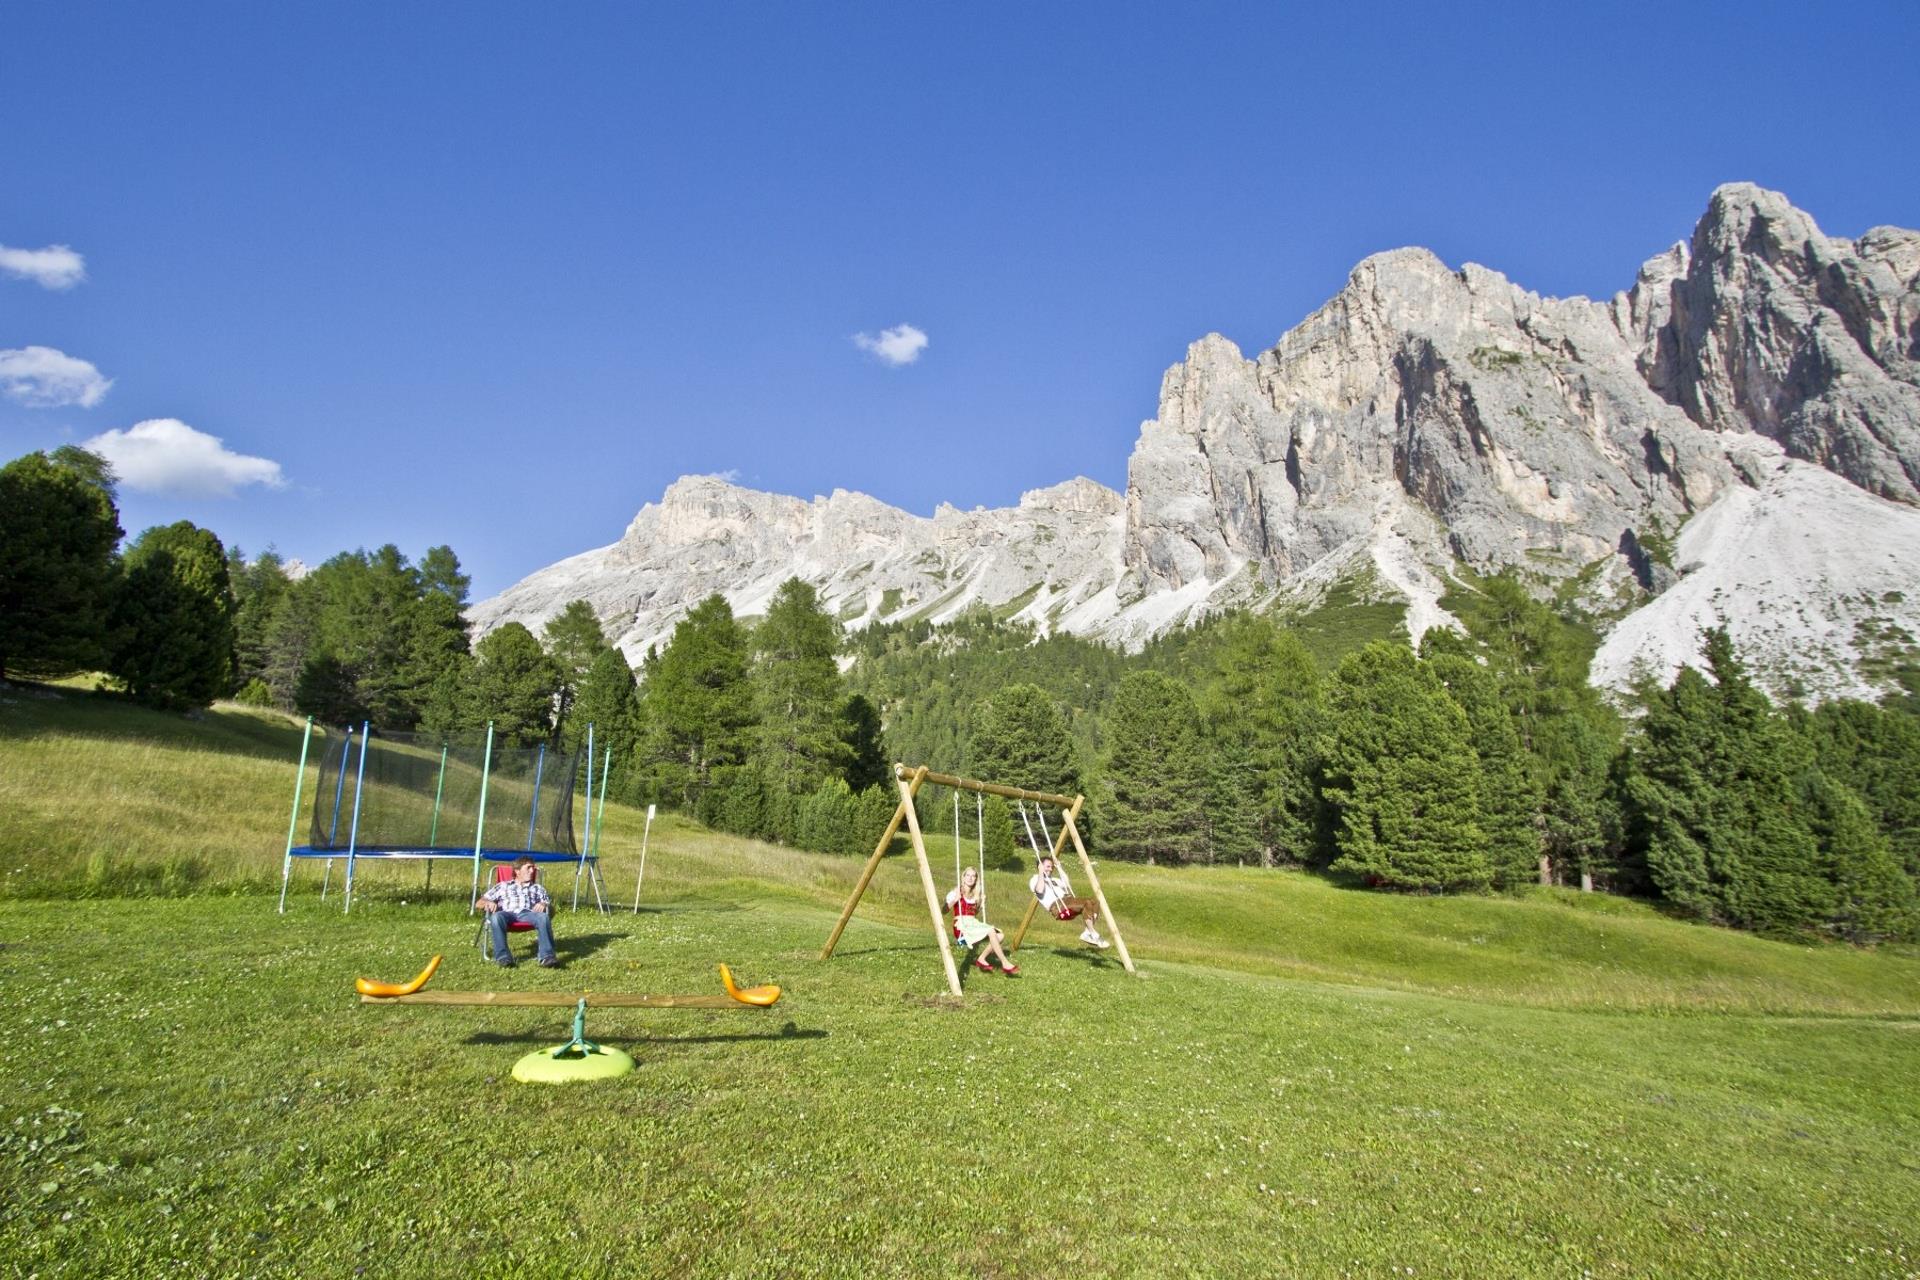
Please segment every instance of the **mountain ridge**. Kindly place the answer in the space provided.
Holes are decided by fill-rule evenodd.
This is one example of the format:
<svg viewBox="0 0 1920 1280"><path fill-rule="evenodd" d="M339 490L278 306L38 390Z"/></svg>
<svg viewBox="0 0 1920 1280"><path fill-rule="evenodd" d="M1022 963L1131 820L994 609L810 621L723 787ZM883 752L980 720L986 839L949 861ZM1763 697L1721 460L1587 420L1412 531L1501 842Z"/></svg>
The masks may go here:
<svg viewBox="0 0 1920 1280"><path fill-rule="evenodd" d="M473 609L479 631L513 619L537 626L575 597L587 599L631 658L664 640L685 610L717 589L750 616L788 575L806 578L847 626L921 616L938 622L972 607L1129 646L1221 608L1300 605L1356 573L1407 605L1410 635L1454 623L1438 603L1459 564L1478 572L1518 570L1540 589L1568 593L1612 627L1594 678L1617 688L1641 673L1662 678L1693 653L1704 621L1724 622L1770 684L1812 696L1869 695L1881 687L1866 661L1919 633L1920 457L1920 233L1881 226L1854 240L1827 237L1782 195L1739 182L1717 188L1692 236L1647 259L1630 287L1603 301L1538 296L1477 263L1451 269L1425 248L1391 249L1362 259L1337 294L1251 359L1220 334L1204 335L1163 375L1157 416L1140 425L1123 495L1082 477L1024 494L1017 506L916 516L846 489L809 500L747 490L715 477L682 477L636 515L619 541L540 570ZM1731 522L1775 549L1777 573L1727 567L1746 552L1725 537L1687 536L1694 520L1733 500L1742 509ZM1819 555L1798 554L1794 528L1849 529L1870 545L1820 544ZM1673 590L1704 571L1714 591ZM1803 627L1777 625L1794 609L1812 618Z"/></svg>

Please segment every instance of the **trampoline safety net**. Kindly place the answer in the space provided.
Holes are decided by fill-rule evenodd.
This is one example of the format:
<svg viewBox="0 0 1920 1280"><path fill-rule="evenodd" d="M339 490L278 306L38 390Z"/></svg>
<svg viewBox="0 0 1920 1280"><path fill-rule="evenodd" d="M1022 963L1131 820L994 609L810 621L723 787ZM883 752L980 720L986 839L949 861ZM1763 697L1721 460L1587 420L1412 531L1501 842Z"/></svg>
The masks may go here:
<svg viewBox="0 0 1920 1280"><path fill-rule="evenodd" d="M375 729L334 739L323 757L310 828L311 849L347 853L350 844L367 855L387 850L472 854L476 846L488 851L577 855L573 824L573 801L581 754L564 754L544 744L533 748L503 747L496 739L489 759L484 737L469 741Z"/></svg>

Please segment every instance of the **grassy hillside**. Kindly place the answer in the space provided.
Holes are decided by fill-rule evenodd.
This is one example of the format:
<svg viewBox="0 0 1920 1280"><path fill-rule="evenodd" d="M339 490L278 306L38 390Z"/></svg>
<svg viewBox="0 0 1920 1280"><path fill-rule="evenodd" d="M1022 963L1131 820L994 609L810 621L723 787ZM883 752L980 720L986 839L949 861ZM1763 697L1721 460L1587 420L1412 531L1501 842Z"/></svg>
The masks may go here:
<svg viewBox="0 0 1920 1280"><path fill-rule="evenodd" d="M1920 958L1778 944L1668 920L1638 904L1554 893L1507 899L1400 898L1350 891L1305 874L1101 867L1142 972L1134 979L1051 923L1035 926L1016 979L970 972L965 1002L946 1000L909 861L890 859L832 961L817 953L859 863L736 841L669 818L654 826L642 912L560 914L561 970L484 968L456 874L375 866L351 917L318 899L318 868L302 867L285 916L257 886L277 886L298 735L285 721L222 709L194 723L146 716L105 700L12 697L0 710L0 848L8 874L0 907L0 1151L12 1187L0 1205L0 1247L21 1274L445 1274L504 1267L531 1274L934 1275L1913 1275L1920 1194ZM588 1033L636 1054L639 1071L609 1085L543 1091L507 1081L517 1056L565 1038L564 1013L363 1007L350 992L355 973L404 978L435 951L448 955L439 989L709 991L717 959L788 992L769 1012L596 1011ZM608 872L615 899L631 905L641 815L609 809ZM232 893L47 901L46 893L84 885L227 889ZM1005 923L1024 905L1016 876L993 874L988 911Z"/></svg>

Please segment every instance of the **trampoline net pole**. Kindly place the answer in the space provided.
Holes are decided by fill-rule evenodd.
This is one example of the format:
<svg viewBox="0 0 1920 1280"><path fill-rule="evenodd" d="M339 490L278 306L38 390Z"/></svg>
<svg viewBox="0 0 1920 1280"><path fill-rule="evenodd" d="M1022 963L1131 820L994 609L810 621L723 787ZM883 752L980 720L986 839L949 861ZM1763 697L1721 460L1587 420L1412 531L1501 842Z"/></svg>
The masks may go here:
<svg viewBox="0 0 1920 1280"><path fill-rule="evenodd" d="M283 869L283 881L278 910L280 914L284 914L286 895L293 860L292 852L298 821L305 767L312 735L313 717L307 716L299 764L296 775L296 785L289 825Z"/></svg>
<svg viewBox="0 0 1920 1280"><path fill-rule="evenodd" d="M484 845L484 829L494 734L494 724L490 719L488 723L475 834L472 874L472 892L470 900L470 916L478 910L477 901L480 891L480 871L482 852Z"/></svg>

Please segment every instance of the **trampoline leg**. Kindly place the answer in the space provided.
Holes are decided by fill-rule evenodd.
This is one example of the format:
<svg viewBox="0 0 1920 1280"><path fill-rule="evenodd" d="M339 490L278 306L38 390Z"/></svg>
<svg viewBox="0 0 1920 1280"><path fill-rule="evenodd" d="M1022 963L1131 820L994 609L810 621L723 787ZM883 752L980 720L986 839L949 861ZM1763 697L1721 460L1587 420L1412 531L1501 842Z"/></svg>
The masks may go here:
<svg viewBox="0 0 1920 1280"><path fill-rule="evenodd" d="M321 900L324 903L326 899L330 883L331 872L333 864L333 858L328 858L326 862L325 873L323 877L323 882Z"/></svg>

